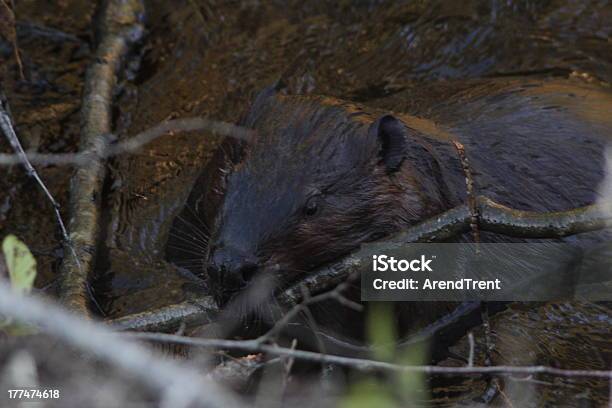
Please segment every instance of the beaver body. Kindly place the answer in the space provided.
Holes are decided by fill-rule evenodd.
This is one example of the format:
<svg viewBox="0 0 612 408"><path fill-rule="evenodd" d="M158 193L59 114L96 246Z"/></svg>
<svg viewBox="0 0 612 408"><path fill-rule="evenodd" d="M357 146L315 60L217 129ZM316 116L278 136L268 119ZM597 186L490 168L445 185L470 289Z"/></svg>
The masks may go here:
<svg viewBox="0 0 612 408"><path fill-rule="evenodd" d="M347 254L364 243L380 239L465 202L467 198L464 169L452 141L463 143L477 193L514 208L535 211L558 211L591 204L597 200L605 168L605 147L612 137L612 95L609 91L568 81L508 79L481 81L450 93L447 97L418 107L419 116L370 108L331 98L314 96L287 96L273 90L263 91L241 123L257 132L256 138L245 145L227 145L220 153L220 160L206 170L192 193L189 216L206 219L210 232L209 253L202 253L203 268L218 302L222 305L259 277L271 278L276 289L295 283L313 269ZM483 241L510 241L516 239L484 233ZM574 242L596 239L596 234L585 234L584 238L569 237ZM211 189L211 173L219 176Z"/></svg>

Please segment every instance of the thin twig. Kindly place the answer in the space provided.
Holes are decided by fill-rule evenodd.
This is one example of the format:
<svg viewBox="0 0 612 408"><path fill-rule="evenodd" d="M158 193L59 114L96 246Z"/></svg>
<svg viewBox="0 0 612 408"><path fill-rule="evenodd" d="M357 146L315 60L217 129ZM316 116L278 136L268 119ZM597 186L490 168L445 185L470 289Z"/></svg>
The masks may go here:
<svg viewBox="0 0 612 408"><path fill-rule="evenodd" d="M175 331L183 325L187 327L191 327L215 321L219 311L214 301L211 296L203 296L199 298L145 312L133 314L118 318L106 320L106 323L117 330L159 331Z"/></svg>
<svg viewBox="0 0 612 408"><path fill-rule="evenodd" d="M474 336L471 330L468 334L469 348L468 367L472 367L474 364L474 359L475 345Z"/></svg>
<svg viewBox="0 0 612 408"><path fill-rule="evenodd" d="M279 356L285 356L315 363L330 363L349 367L363 371L377 370L431 374L436 375L471 375L494 374L506 375L517 374L547 374L561 377L612 378L612 371L600 370L568 370L545 366L501 366L479 367L452 367L425 365L421 366L408 366L367 359L345 357L302 350L297 350L264 344L256 340L234 340L195 338L178 336L162 333L126 333L127 337L156 342L180 344L189 346L207 348L217 348L269 354Z"/></svg>
<svg viewBox="0 0 612 408"><path fill-rule="evenodd" d="M107 2L101 18L100 31L102 35L94 60L87 73L82 108L81 151L93 151L98 159L93 158L86 167L78 167L71 183L71 205L70 236L76 249L76 254L67 254L64 258L61 271L60 286L60 298L69 308L85 315L90 315L88 301L91 297L88 279L94 263L99 229L100 208L102 184L106 174L105 162L100 158L105 157L109 144L106 135L111 132L112 104L118 74L130 49L142 36L144 29L141 23L144 7L141 0L111 0Z"/></svg>
<svg viewBox="0 0 612 408"><path fill-rule="evenodd" d="M144 145L165 134L179 132L186 132L204 130L213 135L228 136L239 139L248 140L254 135L254 131L243 127L220 121L199 117L175 119L163 122L111 148L110 154L118 154L135 152Z"/></svg>
<svg viewBox="0 0 612 408"><path fill-rule="evenodd" d="M459 156L465 177L467 196L467 202L471 217L470 228L472 232L473 238L476 243L480 242L479 223L479 215L476 203L476 193L470 164L466 154L464 145L458 141L452 141Z"/></svg>
<svg viewBox="0 0 612 408"><path fill-rule="evenodd" d="M489 313L488 306L487 302L481 302L481 319L483 327L485 346L485 365L488 366L492 365L492 354L494 347L492 339L491 326L489 317Z"/></svg>
<svg viewBox="0 0 612 408"><path fill-rule="evenodd" d="M288 385L291 380L291 373L295 360L292 356L281 360L283 364L284 368L284 372L282 382L282 395L284 396ZM291 343L290 349L295 350L298 343L297 339L293 339Z"/></svg>
<svg viewBox="0 0 612 408"><path fill-rule="evenodd" d="M494 348L494 344L492 340L491 324L490 323L488 303L483 301L480 304L481 319L483 328L485 348L484 365L488 367L493 365L492 354ZM502 387L500 379L494 375L486 375L487 386L479 399L486 404L490 403L499 393L502 389Z"/></svg>
<svg viewBox="0 0 612 408"><path fill-rule="evenodd" d="M12 0L7 3L6 0L0 0L0 35L6 38L11 44L21 80L25 80L23 65L18 44L15 22L14 4Z"/></svg>
<svg viewBox="0 0 612 408"><path fill-rule="evenodd" d="M514 408L514 405L513 405L511 400L508 395L504 392L502 388L498 388L499 393L502 397L503 399L506 403L509 408Z"/></svg>
<svg viewBox="0 0 612 408"><path fill-rule="evenodd" d="M121 142L114 144L109 143L115 137L111 134L103 136L109 144L104 150L94 149L85 150L78 153L27 153L27 157L31 163L43 165L67 165L86 166L93 160L102 160L122 154L134 153L147 144L162 136L179 133L198 131L206 131L206 136L214 135L230 137L242 140L249 140L254 135L254 131L249 129L221 121L217 121L201 117L192 117L169 120L161 123ZM20 156L0 153L0 165L12 165L20 162Z"/></svg>
<svg viewBox="0 0 612 408"><path fill-rule="evenodd" d="M311 305L317 303L327 300L334 299L341 301L340 299L346 299L340 294L347 289L350 284L349 282L343 282L330 291L322 293L312 297L305 298L301 303L297 304L293 307L279 320L275 324L270 330L255 340L256 342L263 343L275 338L298 314L302 312Z"/></svg>
<svg viewBox="0 0 612 408"><path fill-rule="evenodd" d="M322 353L326 354L327 352L324 342L323 342L319 333L319 328L315 318L310 309L308 305L303 308L303 312L309 325L311 330L314 334L315 339L317 346L317 350ZM309 302L307 301L311 298L306 289L304 287L303 292L303 298L305 300L301 303ZM299 307L298 305L293 307Z"/></svg>
<svg viewBox="0 0 612 408"><path fill-rule="evenodd" d="M29 160L17 135L12 124L7 100L0 89L0 128L9 142L12 148L16 153L16 157L19 163L23 165L28 175L34 179L52 205L55 213L56 220L60 228L62 238L66 246L72 251L75 251L71 241L60 212L60 206L51 193Z"/></svg>

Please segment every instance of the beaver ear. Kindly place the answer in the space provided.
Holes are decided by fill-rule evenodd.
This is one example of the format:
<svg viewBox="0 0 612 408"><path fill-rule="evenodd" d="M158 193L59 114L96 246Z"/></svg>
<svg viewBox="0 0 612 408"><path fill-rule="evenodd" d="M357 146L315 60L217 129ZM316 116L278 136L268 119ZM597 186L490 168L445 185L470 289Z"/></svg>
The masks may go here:
<svg viewBox="0 0 612 408"><path fill-rule="evenodd" d="M381 161L385 166L389 173L398 171L404 159L407 145L406 128L402 122L391 115L386 115L379 119L375 123L374 128L376 132L380 147L379 154Z"/></svg>

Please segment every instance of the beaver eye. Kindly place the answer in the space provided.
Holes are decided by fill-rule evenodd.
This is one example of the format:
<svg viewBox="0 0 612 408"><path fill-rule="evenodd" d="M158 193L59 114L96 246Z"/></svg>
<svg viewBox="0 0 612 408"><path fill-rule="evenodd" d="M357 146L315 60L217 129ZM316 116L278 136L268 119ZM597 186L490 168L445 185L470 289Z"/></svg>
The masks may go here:
<svg viewBox="0 0 612 408"><path fill-rule="evenodd" d="M306 204L304 208L304 214L308 216L312 216L316 214L318 210L318 201L317 197L311 197L306 203Z"/></svg>

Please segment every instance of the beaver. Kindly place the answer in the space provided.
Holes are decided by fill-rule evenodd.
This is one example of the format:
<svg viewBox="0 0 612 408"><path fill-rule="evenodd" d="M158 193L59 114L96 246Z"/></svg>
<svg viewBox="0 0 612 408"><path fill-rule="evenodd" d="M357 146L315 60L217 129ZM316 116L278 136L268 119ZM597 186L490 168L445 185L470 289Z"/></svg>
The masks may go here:
<svg viewBox="0 0 612 408"><path fill-rule="evenodd" d="M591 204L597 199L605 168L604 149L612 135L612 94L607 90L566 80L509 78L501 80L480 80L447 92L446 98L418 107L418 115L381 109L384 103L377 100L378 109L324 96L286 95L276 86L258 96L240 124L256 131L256 137L247 143L228 143L221 149L217 160L203 172L188 201L187 219L207 225L208 247L194 253L219 305L224 305L258 278L272 279L274 290L296 283L314 269L351 252L367 242L376 241L465 202L467 195L463 165L453 141L462 143L470 165L476 193L513 208L534 211L560 211ZM483 232L482 241L510 241L515 239ZM583 234L568 241L588 241L594 234ZM193 257L193 251L175 254L175 258ZM470 240L469 234L458 239Z"/></svg>

